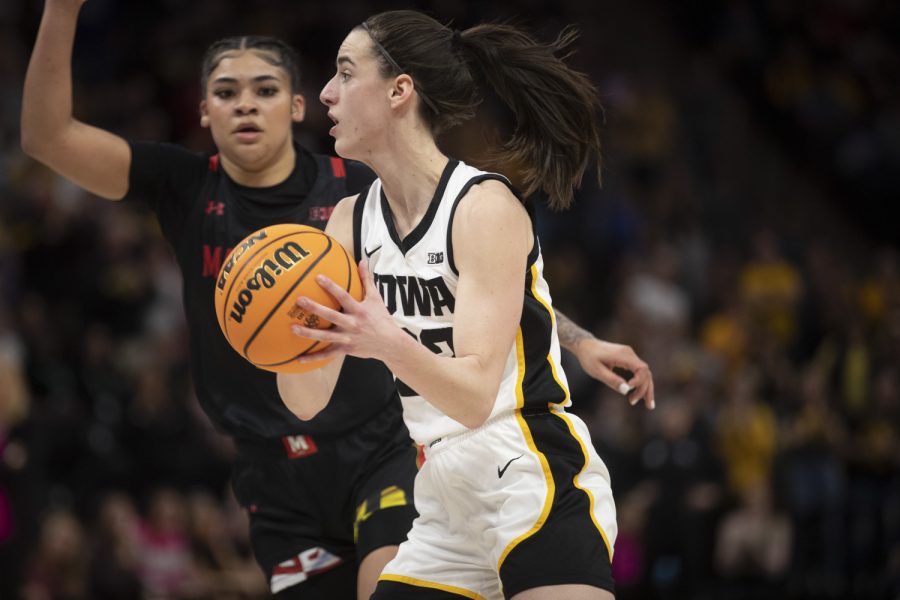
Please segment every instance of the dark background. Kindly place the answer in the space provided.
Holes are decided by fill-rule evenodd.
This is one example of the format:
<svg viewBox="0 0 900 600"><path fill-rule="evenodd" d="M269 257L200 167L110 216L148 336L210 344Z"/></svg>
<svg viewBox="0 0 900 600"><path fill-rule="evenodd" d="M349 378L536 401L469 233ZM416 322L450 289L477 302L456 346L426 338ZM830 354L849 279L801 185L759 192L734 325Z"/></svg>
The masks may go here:
<svg viewBox="0 0 900 600"><path fill-rule="evenodd" d="M317 100L343 36L368 15L387 8L416 7L460 29L485 20L512 20L548 41L570 23L582 31L571 62L592 76L605 107L603 188L590 173L568 214L540 213L539 227L555 306L602 337L632 345L654 368L658 409L650 414L588 379L571 360L567 369L575 403L612 475L620 528L614 563L621 598L899 598L900 592L900 268L895 206L900 193L900 5L886 0L574 1L361 3L90 0L82 11L74 58L76 117L133 139L174 141L199 151L212 148L208 133L198 127L199 64L205 46L226 35L254 33L282 36L300 51L308 115L297 136L312 150L332 152L324 111ZM189 379L178 273L150 215L135 207L117 206L92 197L22 155L17 138L22 81L43 3L7 1L0 5L0 550L0 598L99 598L103 589L118 598L256 598L261 581L248 557L244 519L227 490L232 446L212 429L197 406ZM483 143L480 125L463 128L445 142L461 159L478 153Z"/></svg>

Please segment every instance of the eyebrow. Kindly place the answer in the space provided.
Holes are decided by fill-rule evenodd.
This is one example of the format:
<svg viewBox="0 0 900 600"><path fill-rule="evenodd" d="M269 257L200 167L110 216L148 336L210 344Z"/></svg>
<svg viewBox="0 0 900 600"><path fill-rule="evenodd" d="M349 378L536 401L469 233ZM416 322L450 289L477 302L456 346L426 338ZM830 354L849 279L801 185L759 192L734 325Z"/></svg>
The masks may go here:
<svg viewBox="0 0 900 600"><path fill-rule="evenodd" d="M255 83L266 81L279 81L279 78L273 75L266 74L264 75L260 75L252 78L251 81ZM217 78L212 82L213 84L226 83L235 84L239 81L235 78L226 76L222 76Z"/></svg>
<svg viewBox="0 0 900 600"><path fill-rule="evenodd" d="M348 56L344 55L338 57L336 62L339 66L343 63L348 63L352 66L355 66L355 63Z"/></svg>

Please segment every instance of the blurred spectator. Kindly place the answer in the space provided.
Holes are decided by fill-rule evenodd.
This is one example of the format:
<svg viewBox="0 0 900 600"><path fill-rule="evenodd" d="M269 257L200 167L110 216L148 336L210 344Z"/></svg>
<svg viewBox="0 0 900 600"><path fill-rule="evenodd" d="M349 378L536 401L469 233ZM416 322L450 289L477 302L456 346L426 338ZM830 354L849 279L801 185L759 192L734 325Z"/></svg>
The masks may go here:
<svg viewBox="0 0 900 600"><path fill-rule="evenodd" d="M121 492L111 492L102 497L96 520L96 536L90 568L90 597L96 600L142 600L144 596L138 570L141 558L140 520L135 507L130 498Z"/></svg>
<svg viewBox="0 0 900 600"><path fill-rule="evenodd" d="M41 525L40 536L27 568L21 593L24 600L73 600L89 598L88 591L88 556L84 553L85 542L83 529L77 517L67 509L58 508L45 515Z"/></svg>
<svg viewBox="0 0 900 600"><path fill-rule="evenodd" d="M787 507L793 520L796 533L792 563L790 584L794 592L812 597L842 597L845 583L842 566L846 541L842 516L842 502L846 488L840 461L840 452L846 440L846 430L832 406L821 370L809 365L800 375L799 405L794 415L787 419L782 433L783 455L783 470Z"/></svg>
<svg viewBox="0 0 900 600"><path fill-rule="evenodd" d="M711 437L704 421L698 418L694 405L678 395L668 395L666 405L658 405L655 416L655 426L641 451L645 476L656 491L648 512L645 543L650 582L660 596L666 598L681 598L710 593L712 542L716 518L723 496L720 469L711 445Z"/></svg>
<svg viewBox="0 0 900 600"><path fill-rule="evenodd" d="M629 493L622 495L617 507L617 517L618 531L614 551L612 570L616 585L616 597L620 600L639 600L651 596L651 588L647 583L648 576L647 551L645 540L647 536L647 511L657 492L656 488L648 483L632 489Z"/></svg>
<svg viewBox="0 0 900 600"><path fill-rule="evenodd" d="M790 563L792 538L793 534L791 523L787 515L774 508L771 488L767 479L757 480L740 491L738 505L724 515L718 531L716 545L716 566L723 580L722 595L730 599L739 600L764 600L770 598L783 597L785 590L784 583Z"/></svg>
<svg viewBox="0 0 900 600"><path fill-rule="evenodd" d="M762 229L753 236L752 256L742 270L739 282L742 298L750 313L754 330L772 338L780 345L786 346L793 342L797 331L797 319L796 310L802 294L802 281L798 270L783 257L776 235L771 229Z"/></svg>
<svg viewBox="0 0 900 600"><path fill-rule="evenodd" d="M161 488L152 492L149 498L146 518L139 526L139 546L137 571L146 594L151 598L177 598L194 595L195 588L202 586L191 558L187 507L183 495L171 489Z"/></svg>
<svg viewBox="0 0 900 600"><path fill-rule="evenodd" d="M758 376L750 369L746 369L733 377L719 414L715 432L716 446L725 466L729 490L734 497L743 498L749 489L760 487L771 479L777 440L777 424L772 409L757 397Z"/></svg>
<svg viewBox="0 0 900 600"><path fill-rule="evenodd" d="M30 405L30 394L23 368L24 348L14 331L9 329L8 317L0 304L0 380L3 384L0 388L0 445L5 438L8 431L28 416Z"/></svg>
<svg viewBox="0 0 900 600"><path fill-rule="evenodd" d="M191 542L194 561L202 586L207 591L200 596L211 599L234 599L261 598L267 594L268 586L246 546L242 549L233 536L233 532L222 525L226 520L225 512L218 501L208 493L197 492L188 497L191 517Z"/></svg>

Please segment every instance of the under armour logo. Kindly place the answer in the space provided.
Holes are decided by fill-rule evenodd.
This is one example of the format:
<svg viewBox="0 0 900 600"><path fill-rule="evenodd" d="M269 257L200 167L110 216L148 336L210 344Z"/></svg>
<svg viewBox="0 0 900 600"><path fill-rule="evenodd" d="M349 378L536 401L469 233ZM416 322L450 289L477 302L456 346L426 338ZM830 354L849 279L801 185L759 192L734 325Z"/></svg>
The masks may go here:
<svg viewBox="0 0 900 600"><path fill-rule="evenodd" d="M428 257L427 264L439 264L444 262L444 252L428 252Z"/></svg>
<svg viewBox="0 0 900 600"><path fill-rule="evenodd" d="M224 213L224 203L210 200L205 208L205 212L207 215L214 214L221 217Z"/></svg>

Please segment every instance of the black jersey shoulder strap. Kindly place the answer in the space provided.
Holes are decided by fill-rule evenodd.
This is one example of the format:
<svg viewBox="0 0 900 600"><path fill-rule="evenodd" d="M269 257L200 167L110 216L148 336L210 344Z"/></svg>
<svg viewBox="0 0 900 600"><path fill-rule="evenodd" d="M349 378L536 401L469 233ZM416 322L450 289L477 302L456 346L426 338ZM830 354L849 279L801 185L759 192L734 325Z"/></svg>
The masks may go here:
<svg viewBox="0 0 900 600"><path fill-rule="evenodd" d="M507 178L499 174L491 173L485 173L476 176L467 181L453 202L448 221L447 232L447 240L446 244L448 265L455 275L459 275L455 264L452 240L452 235L455 212L461 200L468 192L472 186L488 180L496 180L502 182L511 190L514 195L521 200L521 197Z"/></svg>
<svg viewBox="0 0 900 600"><path fill-rule="evenodd" d="M355 259L358 264L362 259L362 247L361 234L363 214L367 197L371 186L371 184L364 188L356 198L353 213L353 229L354 251Z"/></svg>

